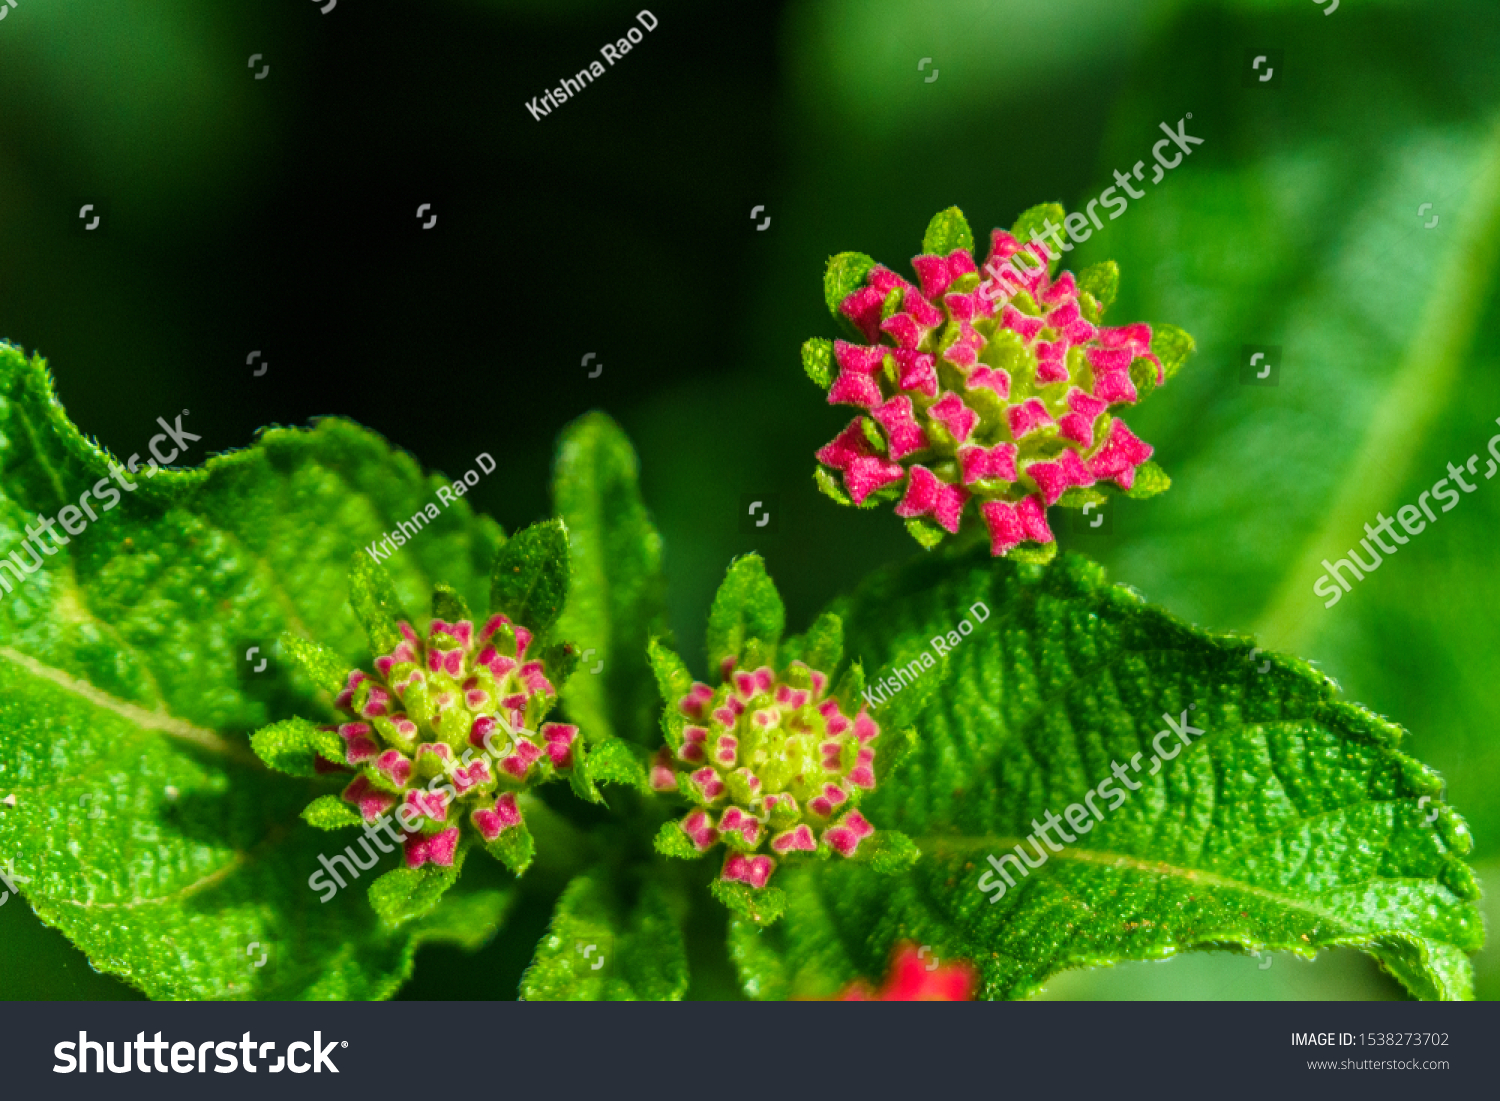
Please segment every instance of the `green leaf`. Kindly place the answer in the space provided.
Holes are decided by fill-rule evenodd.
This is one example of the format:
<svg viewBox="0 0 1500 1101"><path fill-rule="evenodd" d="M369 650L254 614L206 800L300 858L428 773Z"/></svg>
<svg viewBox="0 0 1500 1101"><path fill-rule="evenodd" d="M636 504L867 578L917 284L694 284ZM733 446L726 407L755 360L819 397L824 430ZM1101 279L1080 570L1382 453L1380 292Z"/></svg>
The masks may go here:
<svg viewBox="0 0 1500 1101"><path fill-rule="evenodd" d="M653 638L648 645L648 657L659 692L660 700L675 701L690 691L695 680L686 665L676 653L658 640Z"/></svg>
<svg viewBox="0 0 1500 1101"><path fill-rule="evenodd" d="M1188 357L1196 348L1196 343L1190 335L1181 329L1167 324L1157 324L1152 327L1151 351L1161 360L1163 375L1163 383L1170 381L1186 362Z"/></svg>
<svg viewBox="0 0 1500 1101"><path fill-rule="evenodd" d="M526 1000L681 1000L688 987L688 962L682 931L668 895L658 883L647 881L633 901L625 904L609 885L603 869L573 878L558 902L550 926L521 982L521 997Z"/></svg>
<svg viewBox="0 0 1500 1101"><path fill-rule="evenodd" d="M403 867L392 869L378 878L369 888L369 898L372 907L385 925L393 929L430 914L459 877L470 844L466 837L458 844L453 865L446 867L428 864L416 869Z"/></svg>
<svg viewBox="0 0 1500 1101"><path fill-rule="evenodd" d="M707 651L710 669L718 673L729 658L737 662L753 646L763 654L761 660L771 661L783 631L785 620L784 607L759 555L749 554L735 560L715 596L710 612L707 634Z"/></svg>
<svg viewBox="0 0 1500 1101"><path fill-rule="evenodd" d="M331 830L361 825L362 821L360 814L353 806L336 795L329 794L319 797L311 802L302 812L300 817L310 825L318 829Z"/></svg>
<svg viewBox="0 0 1500 1101"><path fill-rule="evenodd" d="M801 351L804 370L810 379L826 391L832 385L837 373L833 353L833 341L822 338L812 338L803 343Z"/></svg>
<svg viewBox="0 0 1500 1101"><path fill-rule="evenodd" d="M629 786L647 795L651 792L647 768L640 756L641 750L620 738L612 738L590 749L585 763L587 778L591 784L611 783Z"/></svg>
<svg viewBox="0 0 1500 1101"><path fill-rule="evenodd" d="M850 859L853 864L867 864L876 875L895 875L907 870L917 862L921 854L915 842L904 834L891 830L879 830L860 844L855 854Z"/></svg>
<svg viewBox="0 0 1500 1101"><path fill-rule="evenodd" d="M892 878L843 859L777 874L787 896L785 971L821 988L881 972L895 939L906 938L978 965L987 997L1024 997L1062 970L1225 945L1301 952L1348 945L1371 954L1418 998L1463 998L1471 994L1468 954L1482 944L1477 885L1462 856L1472 846L1466 826L1446 805L1431 825L1423 808L1439 791L1441 780L1399 749L1401 729L1343 700L1330 680L1297 659L1251 660L1248 641L1207 635L1103 581L1101 568L1070 555L1044 568L992 562L979 552L962 560L909 566L878 575L839 605L852 651L883 667L882 656L909 651L982 598L994 614L951 652L947 680L918 718L919 748L860 805L872 825L908 834L925 855L913 869ZM1019 846L1041 865L1005 884L988 864ZM1051 811L1077 833L1049 834L1061 851L1028 840ZM831 930L849 953L843 963L818 962ZM1204 734L1172 733L1185 722ZM1115 766L1140 789L1124 788Z"/></svg>
<svg viewBox="0 0 1500 1101"><path fill-rule="evenodd" d="M849 325L848 319L839 311L840 304L851 294L862 286L868 272L876 265L876 261L865 253L845 252L830 258L825 271L824 282L825 301L830 312L836 318Z"/></svg>
<svg viewBox="0 0 1500 1101"><path fill-rule="evenodd" d="M787 894L778 886L766 886L758 889L741 882L734 882L717 878L712 881L711 891L714 897L726 906L736 917L760 927L773 925L786 910Z"/></svg>
<svg viewBox="0 0 1500 1101"><path fill-rule="evenodd" d="M919 517L906 519L905 525L908 532L916 542L924 548L930 550L942 543L949 533L935 522Z"/></svg>
<svg viewBox="0 0 1500 1101"><path fill-rule="evenodd" d="M502 547L493 568L490 598L490 614L503 613L514 622L526 627L536 636L544 637L561 614L568 594L570 568L568 531L560 519L535 524L519 532Z"/></svg>
<svg viewBox="0 0 1500 1101"><path fill-rule="evenodd" d="M829 676L834 676L843 658L844 649L842 620L835 614L826 612L821 614L804 636L800 639L798 657L810 667Z"/></svg>
<svg viewBox="0 0 1500 1101"><path fill-rule="evenodd" d="M318 758L337 764L342 763L344 756L343 744L337 732L321 729L310 721L300 718L292 718L263 728L252 735L251 744L255 754L271 768L292 776L313 777L319 774L316 765Z"/></svg>
<svg viewBox="0 0 1500 1101"><path fill-rule="evenodd" d="M696 859L704 854L696 849L681 827L677 820L663 822L654 840L654 848L659 854L677 859Z"/></svg>
<svg viewBox="0 0 1500 1101"><path fill-rule="evenodd" d="M449 623L465 621L474 622L474 617L467 604L459 593L449 585L441 583L434 586L432 601L432 614L434 619L439 619Z"/></svg>
<svg viewBox="0 0 1500 1101"><path fill-rule="evenodd" d="M830 473L826 468L819 466L814 471L814 479L819 491L840 505L852 506L854 502L844 488L841 482L836 475Z"/></svg>
<svg viewBox="0 0 1500 1101"><path fill-rule="evenodd" d="M0 555L19 552L25 526L92 492L97 519L0 600L0 778L16 804L0 809L0 853L13 862L21 892L42 922L60 929L97 967L160 999L389 997L410 972L415 932L383 930L366 896L378 868L321 889L324 856L342 855L341 836L312 828L299 815L311 800L342 788L349 776L291 778L269 771L251 750L245 734L292 714L323 714L327 700L301 670L273 662L257 673L245 652L290 632L339 655L348 669L369 660L368 642L347 604L349 559L421 511L422 529L392 554L376 546L401 598L414 606L439 578L480 599L502 533L460 500L444 507L435 490L448 484L365 428L331 418L308 430L268 429L248 449L215 456L200 469L164 472L109 501L111 457L75 430L56 401L44 363L0 344ZM313 755L306 732L299 739L282 734L272 755L293 769ZM258 969L245 962L252 942L270 951L270 962Z"/></svg>
<svg viewBox="0 0 1500 1101"><path fill-rule="evenodd" d="M1135 481L1126 495L1137 500L1152 497L1165 491L1171 486L1171 479L1161 467L1153 461L1148 461L1137 468Z"/></svg>
<svg viewBox="0 0 1500 1101"><path fill-rule="evenodd" d="M371 653L377 655L390 653L402 640L397 623L407 618L389 571L370 557L366 551L356 551L352 559L348 584L350 604L366 632Z"/></svg>
<svg viewBox="0 0 1500 1101"><path fill-rule="evenodd" d="M1157 387L1158 370L1156 364L1143 357L1136 357L1129 367L1129 376L1137 391L1139 400L1145 400Z"/></svg>
<svg viewBox="0 0 1500 1101"><path fill-rule="evenodd" d="M290 633L284 633L279 640L282 655L297 664L317 687L336 696L345 686L350 669L337 653L328 648Z"/></svg>
<svg viewBox="0 0 1500 1101"><path fill-rule="evenodd" d="M1101 311L1107 310L1116 298L1120 283L1120 271L1116 261L1110 260L1087 266L1078 273L1076 281L1080 291L1089 293L1096 299ZM1153 329L1153 337L1157 334Z"/></svg>
<svg viewBox="0 0 1500 1101"><path fill-rule="evenodd" d="M1057 241L1067 239L1063 229L1065 212L1060 203L1039 204L1023 212L1012 226L1011 233L1025 247L1025 255L1032 256L1030 247L1034 239L1049 248L1053 256L1049 269L1056 271L1062 251ZM1046 224L1050 222L1055 231L1049 235Z"/></svg>
<svg viewBox="0 0 1500 1101"><path fill-rule="evenodd" d="M496 839L485 843L484 848L494 858L502 863L519 877L529 868L535 857L536 847L534 838L524 821L518 825L503 830Z"/></svg>
<svg viewBox="0 0 1500 1101"><path fill-rule="evenodd" d="M476 951L492 940L502 926L517 898L517 891L490 888L465 891L461 886L443 895L439 905L412 927L413 939L418 944L435 943L452 945L471 952Z"/></svg>
<svg viewBox="0 0 1500 1101"><path fill-rule="evenodd" d="M602 413L592 413L571 424L563 433L554 469L553 490L555 508L568 526L572 574L567 604L558 631L581 648L580 672L560 690L569 714L592 744L616 735L647 745L656 744L658 700L648 676L647 639L665 630L662 542L640 495L637 456L619 426Z"/></svg>
<svg viewBox="0 0 1500 1101"><path fill-rule="evenodd" d="M974 247L974 236L959 207L955 206L942 211L931 219L923 237L922 250L923 254L935 254L945 257L955 250L963 250L972 254Z"/></svg>

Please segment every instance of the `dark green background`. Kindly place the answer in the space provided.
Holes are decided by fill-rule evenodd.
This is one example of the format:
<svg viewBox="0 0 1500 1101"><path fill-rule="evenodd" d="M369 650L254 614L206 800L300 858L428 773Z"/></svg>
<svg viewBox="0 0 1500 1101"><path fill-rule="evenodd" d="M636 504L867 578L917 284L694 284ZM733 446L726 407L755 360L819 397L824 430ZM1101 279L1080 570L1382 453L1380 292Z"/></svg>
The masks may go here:
<svg viewBox="0 0 1500 1101"><path fill-rule="evenodd" d="M645 491L666 539L672 623L688 653L699 651L707 602L731 555L759 549L786 597L792 628L874 566L917 551L892 515L841 510L813 491L810 454L846 421L800 373L798 344L834 332L820 295L823 261L846 248L904 265L932 212L957 203L980 234L1038 202L1092 199L1190 110L1204 146L1069 258L1072 268L1114 257L1124 281L1111 321L1173 322L1196 335L1200 351L1173 384L1128 418L1176 482L1164 498L1123 504L1110 537L1061 537L1159 604L1212 629L1244 631L1318 661L1354 697L1411 729L1411 751L1441 770L1476 836L1475 860L1492 896L1500 883L1498 482L1486 482L1329 612L1309 588L1312 563L1344 554L1379 509L1391 514L1500 432L1497 294L1500 11L1492 0L1415 3L1345 0L1331 16L1309 0L942 0L833 0L731 5L651 1L661 26L577 98L538 122L522 106L632 27L637 3L344 0L326 17L310 1L20 0L0 29L0 336L48 357L73 420L120 455L142 450L156 418L187 408L203 454L245 445L260 426L338 412L377 429L430 466L456 474L487 450L502 464L474 499L510 530L545 514L552 441L568 419L597 406L619 418L640 447ZM1399 991L1354 952L1313 962L1213 954L1058 978L1048 992L1061 997L1392 997ZM0 909L0 997L129 996L14 900ZM549 914L524 908L478 957L428 948L406 993L419 997L509 997ZM1277 388L1239 384L1242 345L1283 348ZM775 531L744 532L743 501L774 501ZM1274 84L1245 84L1249 56L1281 50ZM1480 996L1500 995L1500 951L1479 958ZM106 234L77 232L81 202L107 210ZM728 995L726 974L696 974L694 995ZM438 228L419 231L414 210L433 203ZM258 348L270 372L254 379L244 358ZM245 62L255 52L272 71L258 82ZM700 959L719 929L693 930ZM748 215L759 204L773 220L762 233Z"/></svg>

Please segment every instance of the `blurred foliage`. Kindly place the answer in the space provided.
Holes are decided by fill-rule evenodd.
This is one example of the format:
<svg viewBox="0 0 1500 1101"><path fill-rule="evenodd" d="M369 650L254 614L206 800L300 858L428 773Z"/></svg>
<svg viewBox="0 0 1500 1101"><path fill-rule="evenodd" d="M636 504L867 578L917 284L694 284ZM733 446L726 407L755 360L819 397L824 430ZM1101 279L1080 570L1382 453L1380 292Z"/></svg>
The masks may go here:
<svg viewBox="0 0 1500 1101"><path fill-rule="evenodd" d="M812 453L845 423L802 375L796 348L826 326L819 285L825 258L850 247L893 261L914 254L930 213L957 203L980 231L1046 199L1075 208L1148 153L1159 123L1192 113L1205 146L1070 257L1073 268L1113 257L1125 276L1111 318L1181 324L1200 344L1191 368L1133 424L1175 480L1164 497L1121 506L1112 537L1062 537L1158 604L1205 627L1249 631L1318 661L1346 692L1411 730L1406 750L1439 769L1473 830L1491 918L1500 878L1500 706L1491 690L1500 638L1493 539L1500 489L1489 481L1326 613L1305 575L1320 559L1345 554L1364 523L1409 501L1488 440L1497 416L1494 269L1496 188L1483 184L1494 157L1500 14L1492 0L1345 2L1330 17L1309 0L1239 0L1032 4L1016 0L805 0L724 10L670 0L649 5L663 23L641 50L553 117L536 124L519 105L619 34L642 4L449 0L412 14L376 0L323 19L311 7L163 2L116 10L102 3L16 8L0 38L0 335L50 355L73 417L127 455L154 415L187 404L219 425L208 446L243 446L258 424L342 411L450 470L495 439L490 405L405 396L411 350L474 381L502 378L535 400L531 417L507 425L511 479L475 498L509 529L544 513L550 441L567 419L598 403L616 415L637 443L646 497L665 539L669 619L684 652L701 649L701 613L731 555L759 549L779 582L794 630L871 568L912 554L901 526L822 502L811 483ZM1082 997L1392 996L1396 989L1352 957L1307 964L1201 957L1065 976L1051 993ZM420 255L317 228L269 250L261 238L326 219L364 190L443 176L475 217L474 246ZM474 958L432 948L419 958L412 994L491 997L512 992L551 911L528 901L498 940ZM0 968L31 996L78 997L104 981L22 909L0 908ZM133 214L99 259L87 259L49 204L105 182ZM248 337L280 318L284 365L296 345L296 379L279 390L223 387L205 364L242 361ZM1277 389L1238 384L1243 344L1284 347ZM1284 78L1273 89L1244 85L1247 50L1283 47ZM700 966L721 926L691 927L692 996L726 987ZM744 494L777 500L776 531L746 533L734 512ZM1500 949L1479 958L1478 995L1500 998ZM273 81L251 83L243 58L275 49ZM527 315L496 341L496 302ZM608 366L589 384L575 365L592 348ZM588 308L543 288L574 287L587 274ZM765 234L746 222L757 203L775 218ZM1415 211L1430 201L1441 222L1427 232Z"/></svg>

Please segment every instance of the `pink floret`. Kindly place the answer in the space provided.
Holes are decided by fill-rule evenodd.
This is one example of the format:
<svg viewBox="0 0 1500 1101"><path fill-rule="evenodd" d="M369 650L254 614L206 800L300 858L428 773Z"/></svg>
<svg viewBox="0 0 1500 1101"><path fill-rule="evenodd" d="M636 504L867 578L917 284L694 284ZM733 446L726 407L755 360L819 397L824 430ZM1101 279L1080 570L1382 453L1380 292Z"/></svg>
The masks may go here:
<svg viewBox="0 0 1500 1101"><path fill-rule="evenodd" d="M889 458L896 462L930 445L925 433L915 420L912 399L903 395L890 399L872 411L872 416L886 431L889 444ZM961 405L955 394L950 396Z"/></svg>
<svg viewBox="0 0 1500 1101"><path fill-rule="evenodd" d="M483 809L475 811L471 817L484 840L493 841L505 830L521 824L522 818L513 793L505 793L498 798L493 809Z"/></svg>
<svg viewBox="0 0 1500 1101"><path fill-rule="evenodd" d="M1129 489L1133 483L1137 467L1151 456L1153 449L1133 434L1121 419L1116 418L1110 424L1109 435L1105 445L1087 464L1090 473L1099 480L1114 480L1121 488Z"/></svg>
<svg viewBox="0 0 1500 1101"><path fill-rule="evenodd" d="M743 854L731 852L727 858L722 873L723 880L744 882L756 889L764 887L774 869L775 863L771 857L765 855L747 856Z"/></svg>
<svg viewBox="0 0 1500 1101"><path fill-rule="evenodd" d="M1055 460L1031 463L1025 471L1042 491L1045 504L1051 507L1069 487L1086 487L1095 483L1095 476L1088 471L1077 453L1071 449L1065 447Z"/></svg>
<svg viewBox="0 0 1500 1101"><path fill-rule="evenodd" d="M928 411L930 416L944 426L952 437L960 443L966 442L978 421L978 415L964 404L958 394L950 392L934 403Z"/></svg>
<svg viewBox="0 0 1500 1101"><path fill-rule="evenodd" d="M931 515L941 527L952 533L959 531L960 515L969 495L963 488L940 481L927 467L913 466L906 493L895 509L897 514L905 519Z"/></svg>

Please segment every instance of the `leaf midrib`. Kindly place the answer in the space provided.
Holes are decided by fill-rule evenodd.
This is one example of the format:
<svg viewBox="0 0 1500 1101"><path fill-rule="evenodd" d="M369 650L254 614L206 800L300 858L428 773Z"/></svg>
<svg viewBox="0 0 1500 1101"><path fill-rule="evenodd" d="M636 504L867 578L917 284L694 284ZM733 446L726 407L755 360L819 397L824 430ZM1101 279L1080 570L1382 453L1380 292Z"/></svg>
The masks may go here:
<svg viewBox="0 0 1500 1101"><path fill-rule="evenodd" d="M18 666L34 676L40 677L142 729L154 730L244 764L258 765L258 761L245 749L223 738L214 731L191 723L163 711L150 711L109 694L90 683L7 646L0 646L0 658Z"/></svg>
<svg viewBox="0 0 1500 1101"><path fill-rule="evenodd" d="M1126 854L1098 851L1070 844L1058 852L1049 852L1049 858L1140 872L1248 894L1287 909L1308 913L1334 924L1342 931L1351 931L1345 918L1298 897L1284 895L1216 873L1170 864L1164 861L1151 861ZM1028 839L990 835L930 835L914 839L923 852L935 856L948 852L955 856L982 849L1009 849L1022 843ZM1430 878L1407 876L1395 877L1373 876L1363 880L1340 884L1340 889L1353 888L1376 881L1388 883L1409 882L1429 887L1434 883Z"/></svg>

